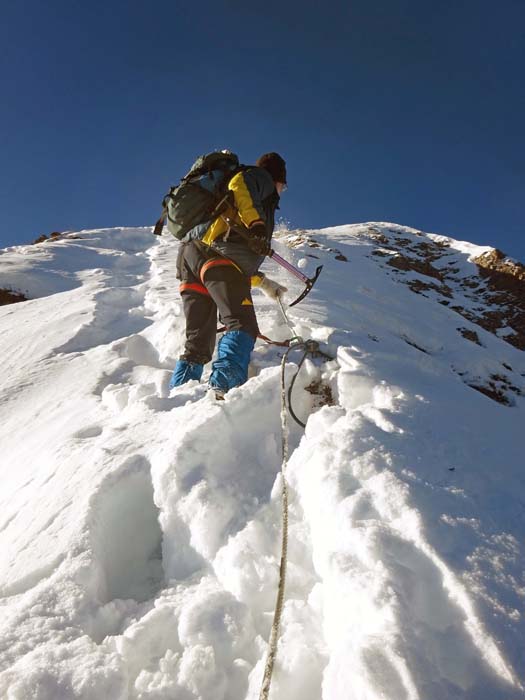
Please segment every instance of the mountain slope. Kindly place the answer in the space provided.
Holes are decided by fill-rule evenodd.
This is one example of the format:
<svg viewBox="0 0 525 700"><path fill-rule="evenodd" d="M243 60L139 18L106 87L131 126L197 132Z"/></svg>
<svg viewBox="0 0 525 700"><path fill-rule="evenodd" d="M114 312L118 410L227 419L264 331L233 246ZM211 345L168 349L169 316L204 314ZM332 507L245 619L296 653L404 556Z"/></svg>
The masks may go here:
<svg viewBox="0 0 525 700"><path fill-rule="evenodd" d="M4 554L1 573L0 697L11 698L257 699L273 610L280 552L280 484L281 451L279 347L258 344L251 360L252 378L218 405L206 395L205 386L193 383L167 394L170 372L183 344L184 325L175 276L176 242L144 228L82 231L34 246L13 247L0 253L0 285L24 293L31 301L0 308L1 345L4 368L0 397L2 483L0 541ZM524 417L525 373L519 293L502 289L472 261L491 250L395 225L375 223L312 231L280 232L276 249L308 272L323 262L323 273L309 297L288 312L298 334L321 342L334 361L307 360L294 387L293 408L308 426L291 426L289 568L280 644L271 697L337 700L341 698L522 699L525 510L520 432ZM255 291L261 332L278 340L291 336L277 307ZM297 293L301 289L269 261L266 270Z"/></svg>

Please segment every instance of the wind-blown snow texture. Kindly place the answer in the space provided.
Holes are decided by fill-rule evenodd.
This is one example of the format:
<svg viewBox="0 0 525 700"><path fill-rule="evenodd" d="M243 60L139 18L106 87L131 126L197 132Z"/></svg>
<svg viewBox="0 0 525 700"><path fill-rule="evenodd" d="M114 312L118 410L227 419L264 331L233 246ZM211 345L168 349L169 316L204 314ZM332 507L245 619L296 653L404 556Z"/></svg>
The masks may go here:
<svg viewBox="0 0 525 700"><path fill-rule="evenodd" d="M258 697L275 598L280 550L280 460L279 348L258 344L252 358L250 380L217 404L196 381L167 394L170 373L183 344L184 325L175 275L176 242L168 236L156 240L148 228L83 231L40 244L0 250L0 286L21 291L32 300L0 308L1 552L0 697L15 700L37 699L238 700ZM281 232L276 249L309 273L322 261L325 269L311 295L289 313L300 334L322 342L334 361L307 360L294 389L293 405L308 427L291 429L289 568L281 637L271 697L289 700L516 700L524 697L524 544L525 524L523 450L525 354L511 344L456 313L450 305L481 311L466 281L478 273L470 258L487 249L391 224L364 224L307 232ZM446 276L446 291L423 274L387 263L402 246L437 252L431 265ZM275 304L254 292L262 332L279 340L290 336ZM269 261L267 271L297 294L301 289Z"/></svg>

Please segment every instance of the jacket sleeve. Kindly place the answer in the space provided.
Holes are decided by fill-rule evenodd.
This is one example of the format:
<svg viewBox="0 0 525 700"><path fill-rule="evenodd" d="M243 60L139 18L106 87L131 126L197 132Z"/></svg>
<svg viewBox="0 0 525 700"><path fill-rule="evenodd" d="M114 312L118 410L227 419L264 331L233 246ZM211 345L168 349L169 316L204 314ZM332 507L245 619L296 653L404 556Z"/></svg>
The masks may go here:
<svg viewBox="0 0 525 700"><path fill-rule="evenodd" d="M236 208L243 224L248 228L257 223L265 223L266 219L264 211L257 181L253 174L248 171L241 171L235 175L229 183L228 188L233 192Z"/></svg>

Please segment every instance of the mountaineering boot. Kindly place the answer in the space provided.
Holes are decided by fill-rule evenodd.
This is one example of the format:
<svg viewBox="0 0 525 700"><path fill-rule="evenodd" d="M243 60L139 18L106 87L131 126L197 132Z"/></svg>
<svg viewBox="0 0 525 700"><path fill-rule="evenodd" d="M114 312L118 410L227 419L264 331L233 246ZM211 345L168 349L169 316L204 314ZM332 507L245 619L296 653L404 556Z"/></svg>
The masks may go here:
<svg viewBox="0 0 525 700"><path fill-rule="evenodd" d="M244 383L247 379L250 356L256 340L247 332L240 330L226 332L218 343L217 359L212 363L212 371L209 381L209 387L215 391L217 398L221 397L231 389Z"/></svg>
<svg viewBox="0 0 525 700"><path fill-rule="evenodd" d="M169 383L169 388L172 389L182 385L191 380L195 380L200 381L203 370L203 365L198 363L185 360L178 360Z"/></svg>

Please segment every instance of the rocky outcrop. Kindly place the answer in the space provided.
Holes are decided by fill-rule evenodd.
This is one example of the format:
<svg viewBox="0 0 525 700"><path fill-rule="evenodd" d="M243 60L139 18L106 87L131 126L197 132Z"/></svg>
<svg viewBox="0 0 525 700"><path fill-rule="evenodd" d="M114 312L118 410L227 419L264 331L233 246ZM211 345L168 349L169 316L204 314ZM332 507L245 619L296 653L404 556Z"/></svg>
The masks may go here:
<svg viewBox="0 0 525 700"><path fill-rule="evenodd" d="M477 257L472 261L478 266L480 275L487 279L491 287L497 290L515 292L523 298L525 295L525 265L510 259L499 249L494 249Z"/></svg>
<svg viewBox="0 0 525 700"><path fill-rule="evenodd" d="M55 231L48 235L43 234L33 241L32 244L34 245L42 243L48 240L55 240L61 237L63 233Z"/></svg>
<svg viewBox="0 0 525 700"><path fill-rule="evenodd" d="M0 289L0 306L10 304L27 301L27 298L21 293L13 291L6 289Z"/></svg>
<svg viewBox="0 0 525 700"><path fill-rule="evenodd" d="M473 259L473 274L465 276L454 258L454 252L446 240L421 240L421 234L416 231L410 234L398 228L380 227L368 227L369 238L382 245L370 253L399 274L399 279L414 292L428 296L436 293L441 297L438 301L465 318L506 341L521 350L525 350L525 265L510 259L500 250L492 249ZM475 342L479 342L469 329L464 337ZM416 277L409 273L418 273Z"/></svg>
<svg viewBox="0 0 525 700"><path fill-rule="evenodd" d="M478 267L480 276L484 279L488 287L487 300L494 306L500 307L495 311L491 310L484 315L485 327L489 330L495 330L506 327L514 331L505 337L505 340L521 350L525 350L525 265L519 262L511 260L501 251L496 248L477 257L473 261Z"/></svg>

